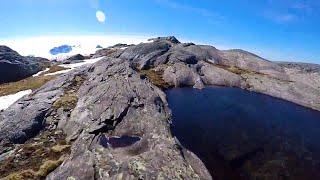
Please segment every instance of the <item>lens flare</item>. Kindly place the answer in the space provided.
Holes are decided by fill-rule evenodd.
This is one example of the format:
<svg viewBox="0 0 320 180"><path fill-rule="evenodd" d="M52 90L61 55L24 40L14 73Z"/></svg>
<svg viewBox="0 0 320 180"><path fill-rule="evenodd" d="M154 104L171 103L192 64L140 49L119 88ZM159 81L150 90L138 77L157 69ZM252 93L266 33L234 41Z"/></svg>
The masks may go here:
<svg viewBox="0 0 320 180"><path fill-rule="evenodd" d="M104 12L103 12L99 10L99 11L96 12L96 16L97 20L101 23L105 22L106 17L105 16Z"/></svg>

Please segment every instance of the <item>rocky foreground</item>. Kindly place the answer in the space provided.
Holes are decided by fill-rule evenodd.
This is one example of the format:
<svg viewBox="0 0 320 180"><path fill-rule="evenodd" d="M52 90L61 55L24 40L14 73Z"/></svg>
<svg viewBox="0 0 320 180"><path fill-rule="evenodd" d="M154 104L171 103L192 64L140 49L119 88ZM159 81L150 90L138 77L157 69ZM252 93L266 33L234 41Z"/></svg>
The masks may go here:
<svg viewBox="0 0 320 180"><path fill-rule="evenodd" d="M233 50L221 51L211 46L195 45L191 43L181 43L174 37L152 39L151 43L144 43L136 45L113 47L100 50L94 57L107 56L102 60L94 64L58 77L19 101L0 114L0 178L13 179L142 179L212 179L202 162L192 153L184 149L170 133L170 125L171 115L163 89L173 87L190 86L201 88L210 85L228 86L237 87L266 94L294 102L320 111L320 73L317 69L305 67L296 64L292 66L285 63L276 63L269 61L243 50Z"/></svg>

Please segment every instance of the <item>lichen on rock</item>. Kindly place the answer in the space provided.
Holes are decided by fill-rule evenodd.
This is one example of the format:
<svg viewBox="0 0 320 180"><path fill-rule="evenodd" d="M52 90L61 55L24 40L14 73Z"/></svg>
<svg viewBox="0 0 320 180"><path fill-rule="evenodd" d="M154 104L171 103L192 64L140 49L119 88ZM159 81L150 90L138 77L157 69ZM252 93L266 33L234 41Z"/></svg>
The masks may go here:
<svg viewBox="0 0 320 180"><path fill-rule="evenodd" d="M247 52L238 50L221 51L211 46L196 45L191 43L181 43L173 37L152 39L152 42L129 46L125 49L114 47L101 50L95 55L107 55L103 59L96 63L59 76L34 92L29 96L25 97L0 114L0 145L1 149L0 156L5 158L6 163L0 163L1 177L26 178L30 176L51 179L197 179L212 179L205 166L197 156L181 147L170 131L171 113L163 89L174 87L189 86L197 88L213 85L237 87L254 91L285 99L305 106L320 110L320 97L317 83L303 82L301 77L306 77L305 73L298 76L289 73L288 67L284 67ZM140 137L135 143L115 148L101 145L102 138L119 137ZM31 153L33 158L18 162L24 162L16 166L14 160L16 155L25 157ZM316 82L319 75L315 74L312 79ZM39 157L43 152L47 155ZM59 154L52 158L51 154ZM62 136L62 139L56 138Z"/></svg>

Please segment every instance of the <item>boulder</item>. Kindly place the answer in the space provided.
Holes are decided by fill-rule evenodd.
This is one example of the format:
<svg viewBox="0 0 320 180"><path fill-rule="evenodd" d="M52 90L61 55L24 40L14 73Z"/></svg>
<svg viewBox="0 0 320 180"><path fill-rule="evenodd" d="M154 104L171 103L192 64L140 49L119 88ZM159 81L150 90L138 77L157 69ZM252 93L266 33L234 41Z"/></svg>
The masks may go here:
<svg viewBox="0 0 320 180"><path fill-rule="evenodd" d="M43 66L45 63L49 63L49 61L43 58L33 57L29 57L31 56L26 57L22 56L15 51L6 46L0 46L0 84L14 81L18 81L25 78L37 73L38 72L42 70Z"/></svg>
<svg viewBox="0 0 320 180"><path fill-rule="evenodd" d="M71 61L84 60L85 58L83 55L79 54L75 55L74 55L68 58L67 61Z"/></svg>

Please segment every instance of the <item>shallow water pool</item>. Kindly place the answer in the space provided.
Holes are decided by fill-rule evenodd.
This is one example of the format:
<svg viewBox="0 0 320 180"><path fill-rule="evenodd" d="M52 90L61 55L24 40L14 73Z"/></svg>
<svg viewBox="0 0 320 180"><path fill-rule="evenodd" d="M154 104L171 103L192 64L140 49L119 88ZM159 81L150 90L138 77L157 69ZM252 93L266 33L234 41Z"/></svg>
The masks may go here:
<svg viewBox="0 0 320 180"><path fill-rule="evenodd" d="M209 87L201 90L190 88L177 88L166 91L168 100L173 116L172 132L178 138L182 145L199 156L215 179L320 179L320 112L316 111L282 100L268 96L235 88L215 87Z"/></svg>

